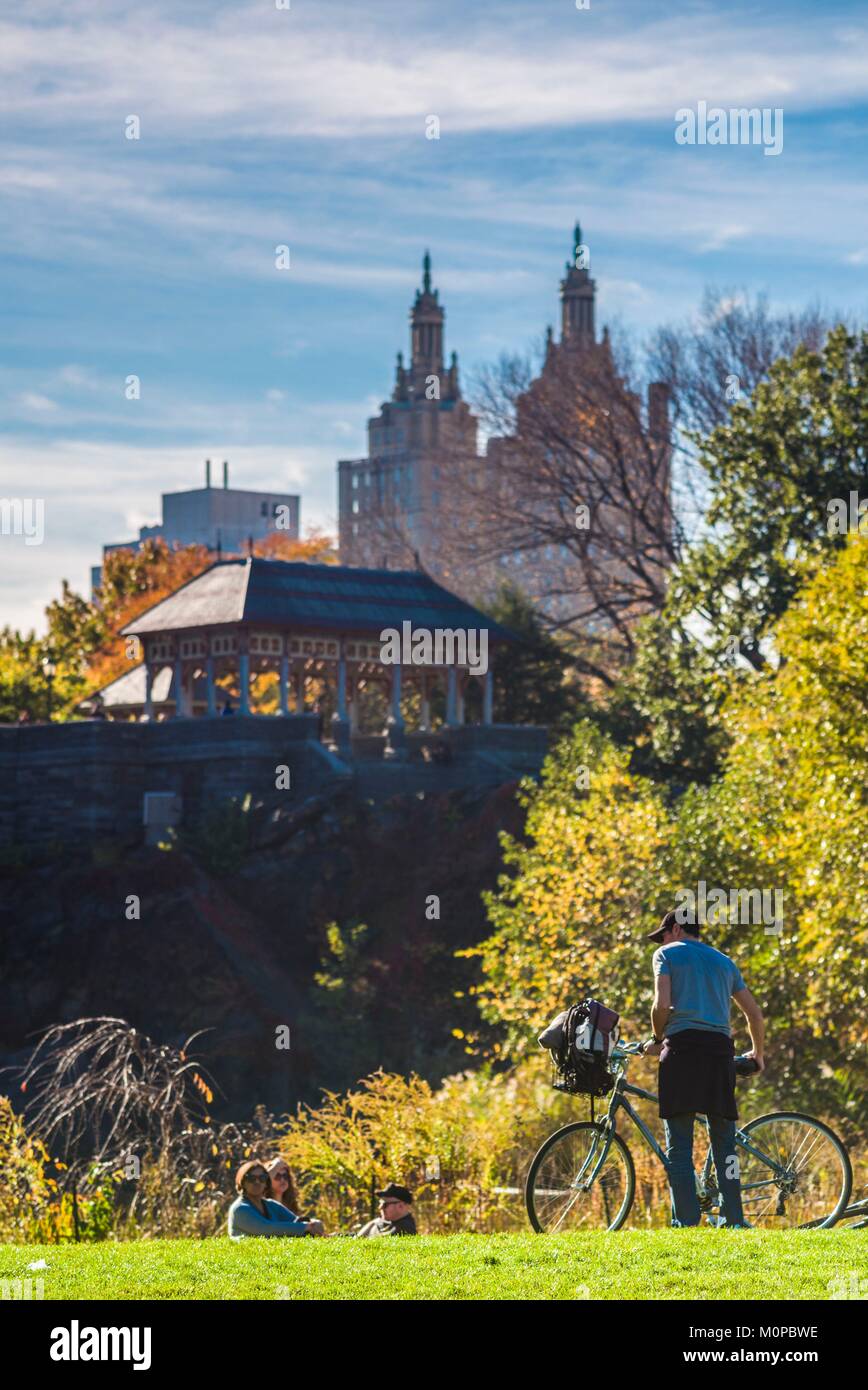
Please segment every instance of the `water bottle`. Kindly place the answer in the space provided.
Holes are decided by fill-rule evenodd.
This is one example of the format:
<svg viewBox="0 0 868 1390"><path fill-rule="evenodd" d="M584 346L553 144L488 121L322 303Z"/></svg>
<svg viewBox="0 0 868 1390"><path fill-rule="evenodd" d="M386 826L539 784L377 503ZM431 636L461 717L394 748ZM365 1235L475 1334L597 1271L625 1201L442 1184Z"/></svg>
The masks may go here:
<svg viewBox="0 0 868 1390"><path fill-rule="evenodd" d="M755 1058L746 1054L742 1054L735 1057L735 1071L738 1076L747 1076L759 1071L759 1065Z"/></svg>

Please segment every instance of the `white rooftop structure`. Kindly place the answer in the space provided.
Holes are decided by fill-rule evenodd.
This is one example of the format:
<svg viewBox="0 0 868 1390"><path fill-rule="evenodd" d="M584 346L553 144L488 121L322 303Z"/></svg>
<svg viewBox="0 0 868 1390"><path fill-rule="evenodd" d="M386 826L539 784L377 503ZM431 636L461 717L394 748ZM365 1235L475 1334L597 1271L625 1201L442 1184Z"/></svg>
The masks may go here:
<svg viewBox="0 0 868 1390"><path fill-rule="evenodd" d="M211 486L211 460L205 460L205 487L196 489L162 494L162 521L154 525L140 527L138 539L103 545L103 556L118 549L138 550L147 539L160 538L170 546L202 545L224 556L246 553L252 541L262 540L275 530L292 540L299 539L300 499L298 495L229 488L228 461L223 462L222 487ZM96 588L100 582L101 567L92 568L92 587Z"/></svg>

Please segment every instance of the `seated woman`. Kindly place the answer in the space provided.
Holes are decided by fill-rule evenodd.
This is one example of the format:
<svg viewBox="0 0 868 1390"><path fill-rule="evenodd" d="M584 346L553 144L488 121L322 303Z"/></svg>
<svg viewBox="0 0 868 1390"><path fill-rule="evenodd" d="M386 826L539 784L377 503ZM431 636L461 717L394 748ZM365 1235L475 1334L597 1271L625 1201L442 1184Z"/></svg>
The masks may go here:
<svg viewBox="0 0 868 1390"><path fill-rule="evenodd" d="M266 1162L265 1166L270 1180L270 1196L295 1215L299 1209L299 1199L294 1177L286 1161L279 1155Z"/></svg>
<svg viewBox="0 0 868 1390"><path fill-rule="evenodd" d="M322 1224L317 1221L300 1221L281 1203L269 1198L270 1184L268 1172L261 1160L253 1159L241 1165L236 1175L236 1189L239 1195L230 1208L228 1216L228 1232L230 1237L237 1240L246 1236L291 1237L323 1234Z"/></svg>

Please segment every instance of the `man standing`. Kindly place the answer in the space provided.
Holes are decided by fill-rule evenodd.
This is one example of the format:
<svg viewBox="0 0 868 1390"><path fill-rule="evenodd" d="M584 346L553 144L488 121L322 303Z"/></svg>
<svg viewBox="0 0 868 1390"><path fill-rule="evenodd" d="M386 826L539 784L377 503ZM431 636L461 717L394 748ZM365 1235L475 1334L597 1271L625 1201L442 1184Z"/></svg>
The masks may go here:
<svg viewBox="0 0 868 1390"><path fill-rule="evenodd" d="M355 1234L359 1237L398 1236L413 1235L417 1234L415 1221L411 1209L413 1198L407 1188L392 1182L381 1191L375 1194L380 1200L380 1215L369 1222Z"/></svg>
<svg viewBox="0 0 868 1390"><path fill-rule="evenodd" d="M707 1116L713 1158L721 1196L724 1226L745 1227L734 1135L736 1118L734 1049L730 1026L731 997L745 1015L753 1047L749 1054L763 1071L764 1017L732 959L699 939L699 924L681 924L675 911L669 912L648 939L660 944L652 959L656 990L651 1015L653 1038L645 1046L645 1054L659 1055L659 1112L664 1123L674 1226L698 1226L701 1215L693 1165L693 1133L696 1113Z"/></svg>

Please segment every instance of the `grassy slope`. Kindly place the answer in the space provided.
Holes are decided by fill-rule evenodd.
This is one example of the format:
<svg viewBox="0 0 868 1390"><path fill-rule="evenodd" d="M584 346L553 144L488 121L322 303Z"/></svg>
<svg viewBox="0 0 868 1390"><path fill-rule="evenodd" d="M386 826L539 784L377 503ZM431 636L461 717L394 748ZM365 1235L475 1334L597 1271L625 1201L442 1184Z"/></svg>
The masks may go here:
<svg viewBox="0 0 868 1390"><path fill-rule="evenodd" d="M0 1278L27 1278L27 1263L44 1257L49 1269L28 1274L43 1279L46 1299L456 1299L641 1299L645 1298L730 1299L829 1299L829 1281L868 1273L868 1240L865 1232L726 1232L701 1228L694 1231L662 1231L544 1237L527 1234L436 1237L392 1240L250 1240L235 1244L226 1238L67 1246L0 1246Z"/></svg>

